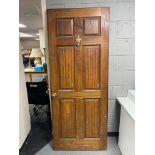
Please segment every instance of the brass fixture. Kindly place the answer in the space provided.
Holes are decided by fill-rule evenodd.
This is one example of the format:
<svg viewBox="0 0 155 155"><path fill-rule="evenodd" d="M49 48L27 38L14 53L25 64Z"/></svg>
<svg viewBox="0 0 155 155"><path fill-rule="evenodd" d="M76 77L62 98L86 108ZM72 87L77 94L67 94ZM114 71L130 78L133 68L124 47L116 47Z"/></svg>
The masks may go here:
<svg viewBox="0 0 155 155"><path fill-rule="evenodd" d="M76 46L80 46L81 42L82 39L81 39L79 35L77 35L77 37L75 39L75 44Z"/></svg>

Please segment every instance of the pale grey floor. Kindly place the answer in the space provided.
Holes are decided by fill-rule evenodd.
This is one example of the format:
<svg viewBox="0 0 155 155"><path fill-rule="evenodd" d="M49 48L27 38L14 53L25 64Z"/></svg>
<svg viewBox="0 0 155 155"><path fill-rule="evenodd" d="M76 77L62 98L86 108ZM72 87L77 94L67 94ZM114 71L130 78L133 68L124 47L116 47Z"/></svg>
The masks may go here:
<svg viewBox="0 0 155 155"><path fill-rule="evenodd" d="M108 140L108 146L106 151L53 151L52 146L51 148L51 143L49 143L39 151L36 155L121 155L120 149L119 149L116 138L114 137L109 137Z"/></svg>

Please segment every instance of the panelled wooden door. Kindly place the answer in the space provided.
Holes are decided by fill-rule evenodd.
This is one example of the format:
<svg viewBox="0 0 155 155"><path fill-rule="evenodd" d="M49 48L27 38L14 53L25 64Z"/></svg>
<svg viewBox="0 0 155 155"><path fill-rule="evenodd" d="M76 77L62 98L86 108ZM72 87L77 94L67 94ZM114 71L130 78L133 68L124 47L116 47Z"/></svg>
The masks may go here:
<svg viewBox="0 0 155 155"><path fill-rule="evenodd" d="M52 117L53 149L58 150L99 150L106 149L107 145L107 114L108 82L108 58L109 26L109 8L84 8L82 9L58 9L48 10L48 28L50 73L52 104Z"/></svg>

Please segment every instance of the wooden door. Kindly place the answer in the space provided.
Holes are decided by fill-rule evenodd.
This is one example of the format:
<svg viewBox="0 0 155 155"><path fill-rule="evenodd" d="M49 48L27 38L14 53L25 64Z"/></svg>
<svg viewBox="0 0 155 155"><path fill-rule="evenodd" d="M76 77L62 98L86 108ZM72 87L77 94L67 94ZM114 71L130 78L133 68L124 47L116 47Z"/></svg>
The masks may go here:
<svg viewBox="0 0 155 155"><path fill-rule="evenodd" d="M49 47L50 73L52 104L52 122L53 126L52 130L53 136L53 149L58 150L97 150L106 149L107 145L107 109L108 87L108 44L109 40L108 36L109 30L109 8L84 8L82 9L60 9L48 10L48 41Z"/></svg>

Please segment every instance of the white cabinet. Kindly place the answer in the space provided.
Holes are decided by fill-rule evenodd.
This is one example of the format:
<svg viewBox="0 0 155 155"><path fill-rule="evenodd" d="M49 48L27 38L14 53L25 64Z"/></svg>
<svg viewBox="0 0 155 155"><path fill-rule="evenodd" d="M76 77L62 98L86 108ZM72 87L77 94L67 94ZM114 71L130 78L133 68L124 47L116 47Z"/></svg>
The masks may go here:
<svg viewBox="0 0 155 155"><path fill-rule="evenodd" d="M118 97L117 99L121 106L120 122L119 131L119 139L118 144L122 153L122 155L135 155L135 109L134 98L135 94L133 90L129 90L128 93L127 97Z"/></svg>

